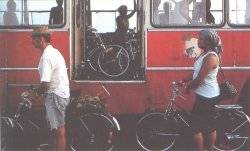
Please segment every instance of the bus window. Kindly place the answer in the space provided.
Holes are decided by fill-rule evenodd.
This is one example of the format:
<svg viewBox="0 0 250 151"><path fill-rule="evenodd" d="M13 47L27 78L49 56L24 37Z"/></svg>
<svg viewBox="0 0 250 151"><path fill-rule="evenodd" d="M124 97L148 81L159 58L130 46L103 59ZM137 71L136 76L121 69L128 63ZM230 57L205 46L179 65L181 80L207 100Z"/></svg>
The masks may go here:
<svg viewBox="0 0 250 151"><path fill-rule="evenodd" d="M111 0L91 0L91 5L90 3L91 9L92 27L93 27L98 30L97 31L101 33L110 32L114 32L116 28L116 18L119 14L117 11L118 8L122 5L123 5L127 6L128 10L128 14L129 13L133 10L134 6L133 4L133 0L115 0L117 1ZM136 16L138 15L134 14L129 20L129 28L132 29L136 27Z"/></svg>
<svg viewBox="0 0 250 151"><path fill-rule="evenodd" d="M216 25L221 25L223 22L223 0L152 0L152 9L151 13L152 23L153 25L162 27L167 26L195 26Z"/></svg>
<svg viewBox="0 0 250 151"><path fill-rule="evenodd" d="M0 26L4 28L12 26L23 26L42 25L60 25L64 24L65 7L63 0L25 0L1 0L0 7Z"/></svg>
<svg viewBox="0 0 250 151"><path fill-rule="evenodd" d="M250 25L250 1L248 0L229 0L229 24L236 25Z"/></svg>

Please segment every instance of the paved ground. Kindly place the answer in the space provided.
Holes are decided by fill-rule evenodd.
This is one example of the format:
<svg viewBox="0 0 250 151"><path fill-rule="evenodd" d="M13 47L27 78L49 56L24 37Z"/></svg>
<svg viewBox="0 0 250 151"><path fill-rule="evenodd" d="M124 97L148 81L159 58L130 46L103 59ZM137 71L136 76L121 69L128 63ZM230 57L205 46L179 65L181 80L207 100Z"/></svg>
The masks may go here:
<svg viewBox="0 0 250 151"><path fill-rule="evenodd" d="M121 116L117 116L117 118L120 124L122 130L119 136L117 145L114 149L114 151L139 151L141 150L137 143L136 144L135 133L135 127L136 123L140 117L139 115L125 115ZM188 134L178 138L175 145L172 150L173 151L194 151L194 145L193 141L192 136ZM8 150L5 151L33 151L35 150L28 147L19 147L21 146ZM245 146L241 151L250 151L250 141L248 141L248 142ZM30 138L30 140L34 140L37 138ZM29 143L32 144L32 141Z"/></svg>

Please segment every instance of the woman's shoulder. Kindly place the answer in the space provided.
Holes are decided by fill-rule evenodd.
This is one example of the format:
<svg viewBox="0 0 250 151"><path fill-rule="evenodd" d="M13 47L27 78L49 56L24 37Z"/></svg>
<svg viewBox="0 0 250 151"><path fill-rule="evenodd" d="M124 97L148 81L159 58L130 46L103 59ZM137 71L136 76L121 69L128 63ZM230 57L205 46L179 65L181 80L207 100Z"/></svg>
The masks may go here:
<svg viewBox="0 0 250 151"><path fill-rule="evenodd" d="M213 52L209 52L204 56L204 60L210 62L210 61L213 62L218 62L219 58L217 54L218 53L211 51Z"/></svg>

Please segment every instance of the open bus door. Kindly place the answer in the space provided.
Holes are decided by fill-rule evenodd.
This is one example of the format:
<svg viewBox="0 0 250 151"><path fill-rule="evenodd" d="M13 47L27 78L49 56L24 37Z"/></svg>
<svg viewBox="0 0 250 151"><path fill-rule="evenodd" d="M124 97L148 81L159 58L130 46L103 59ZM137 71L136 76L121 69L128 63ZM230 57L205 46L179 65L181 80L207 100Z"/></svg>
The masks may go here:
<svg viewBox="0 0 250 151"><path fill-rule="evenodd" d="M73 42L73 56L72 60L73 66L73 74L72 76L74 80L83 81L133 81L144 80L144 58L143 21L143 1L137 0L136 12L129 20L129 24L128 39L122 43L116 43L117 35L115 31L116 29L116 19L119 14L116 9L122 5L126 5L128 8L128 15L134 8L133 0L125 0L115 1L108 0L104 1L92 0L87 0L83 1L79 0L75 0L75 7L73 13ZM109 55L106 51L110 51Z"/></svg>
<svg viewBox="0 0 250 151"><path fill-rule="evenodd" d="M74 0L73 3L74 3L72 13L72 23L73 23L71 27L72 27L72 37L71 41L73 50L72 52L71 65L71 78L72 76L74 80L75 79L79 76L77 70L78 67L81 63L83 57L81 52L84 47L85 43L84 42L85 29L84 31L85 23L85 9L83 9L87 6L86 3L88 3L88 0L84 1L78 0Z"/></svg>

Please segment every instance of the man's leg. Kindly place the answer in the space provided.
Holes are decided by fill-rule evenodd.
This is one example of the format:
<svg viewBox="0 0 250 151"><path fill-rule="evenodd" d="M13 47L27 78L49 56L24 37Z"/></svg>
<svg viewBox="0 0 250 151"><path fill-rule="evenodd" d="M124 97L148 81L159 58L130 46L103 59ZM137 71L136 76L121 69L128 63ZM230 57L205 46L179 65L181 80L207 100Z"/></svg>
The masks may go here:
<svg viewBox="0 0 250 151"><path fill-rule="evenodd" d="M214 151L214 147L216 139L216 131L212 131L214 132L209 133L208 140L208 144L209 146L208 147L209 151Z"/></svg>
<svg viewBox="0 0 250 151"><path fill-rule="evenodd" d="M194 140L196 144L197 151L203 151L204 146L203 145L203 136L201 132L197 133L194 135Z"/></svg>
<svg viewBox="0 0 250 151"><path fill-rule="evenodd" d="M65 130L65 126L61 126L63 127L58 128L56 132L56 151L65 151L66 149L66 141Z"/></svg>

